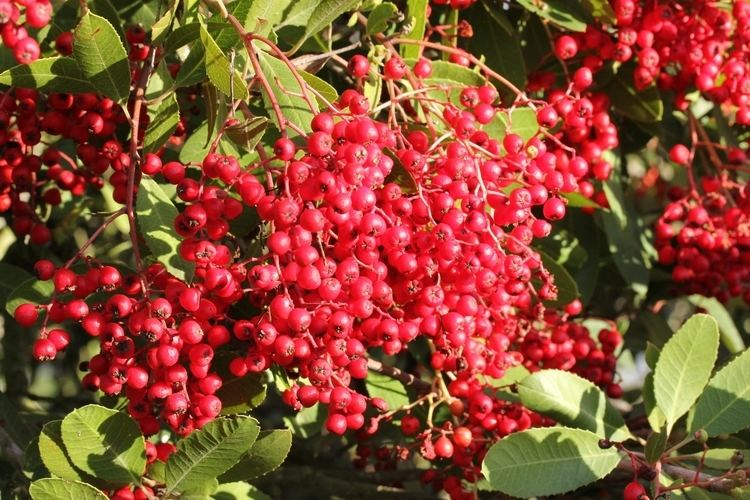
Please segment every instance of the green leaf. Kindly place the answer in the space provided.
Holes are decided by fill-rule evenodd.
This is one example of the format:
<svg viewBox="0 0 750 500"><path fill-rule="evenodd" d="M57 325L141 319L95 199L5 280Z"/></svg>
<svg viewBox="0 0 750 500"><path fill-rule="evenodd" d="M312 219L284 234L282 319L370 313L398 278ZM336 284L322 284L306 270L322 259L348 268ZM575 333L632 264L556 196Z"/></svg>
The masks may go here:
<svg viewBox="0 0 750 500"><path fill-rule="evenodd" d="M544 252L539 251L544 267L555 277L554 281L558 291L557 299L547 302L553 305L565 305L578 298L580 295L575 281L566 268L557 262L549 255Z"/></svg>
<svg viewBox="0 0 750 500"><path fill-rule="evenodd" d="M44 465L50 473L54 476L64 479L80 481L91 483L96 479L74 466L66 450L62 437L62 420L54 420L45 424L39 437L38 446L39 454Z"/></svg>
<svg viewBox="0 0 750 500"><path fill-rule="evenodd" d="M75 59L68 57L51 57L39 59L27 65L19 65L5 71L0 76L0 84L10 86L22 88L32 88L47 92L60 92L64 93L77 92L92 92L94 88L89 80L84 77Z"/></svg>
<svg viewBox="0 0 750 500"><path fill-rule="evenodd" d="M258 374L248 374L242 377L225 380L225 382L216 394L222 400L222 415L231 415L245 412L260 405L265 400L266 394L266 386Z"/></svg>
<svg viewBox="0 0 750 500"><path fill-rule="evenodd" d="M190 48L189 54L183 62L175 78L175 87L180 88L195 85L203 81L207 78L205 60L205 50L202 43L194 43Z"/></svg>
<svg viewBox="0 0 750 500"><path fill-rule="evenodd" d="M305 408L292 417L284 417L284 422L293 432L296 437L307 438L320 433L326 418L325 412L321 409L321 405L314 405L313 407Z"/></svg>
<svg viewBox="0 0 750 500"><path fill-rule="evenodd" d="M605 24L614 24L616 21L616 17L613 9L607 0L581 0L584 7L594 18Z"/></svg>
<svg viewBox="0 0 750 500"><path fill-rule="evenodd" d="M734 321L724 305L716 299L697 295L691 295L687 299L697 307L703 309L716 320L719 326L720 337L722 343L731 353L736 354L746 349L743 339Z"/></svg>
<svg viewBox="0 0 750 500"><path fill-rule="evenodd" d="M233 482L231 483L220 484L211 497L215 500L270 500L272 498L254 486L250 484L242 482Z"/></svg>
<svg viewBox="0 0 750 500"><path fill-rule="evenodd" d="M261 70L270 83L284 118L306 132L311 130L310 123L314 115L318 111L314 99L311 103L315 109L311 110L306 101L297 95L291 95L290 93L298 94L306 90L301 89L291 69L282 61L259 50L258 54ZM263 87L262 91L264 103L268 114L279 128L278 118L274 112L270 97ZM281 87L287 91L280 91ZM291 129L289 136L293 135Z"/></svg>
<svg viewBox="0 0 750 500"><path fill-rule="evenodd" d="M261 139L267 127L268 119L265 117L255 117L246 120L235 125L229 126L224 129L224 135L238 146L248 151L252 151Z"/></svg>
<svg viewBox="0 0 750 500"><path fill-rule="evenodd" d="M199 31L200 37L204 50L205 66L207 75L212 83L223 93L227 96L235 99L246 100L249 98L249 93L245 82L240 73L231 67L231 62L225 55L212 37L205 28L201 26Z"/></svg>
<svg viewBox="0 0 750 500"><path fill-rule="evenodd" d="M166 64L159 64L155 71L151 74L145 94L146 100L153 100L160 98L168 93L173 92L174 81Z"/></svg>
<svg viewBox="0 0 750 500"><path fill-rule="evenodd" d="M245 29L259 35L266 36L271 32L272 28L278 24L284 17L284 12L287 6L291 3L290 0L242 0L232 3L245 4L245 8L238 7L232 10L231 3L228 7L242 23Z"/></svg>
<svg viewBox="0 0 750 500"><path fill-rule="evenodd" d="M653 432L648 438L645 447L645 456L649 464L656 464L660 459L663 452L665 451L668 439L668 434L664 428L659 432Z"/></svg>
<svg viewBox="0 0 750 500"><path fill-rule="evenodd" d="M670 432L676 421L687 412L700 395L709 379L718 354L719 338L718 326L715 320L708 315L696 314L685 323L664 346L658 360L654 374L654 393L658 406L665 415L667 423L667 431Z"/></svg>
<svg viewBox="0 0 750 500"><path fill-rule="evenodd" d="M40 304L45 304L49 302L54 292L54 285L51 280L47 281L41 281L34 277L20 283L9 295L6 304L6 311L12 316L18 306L25 303Z"/></svg>
<svg viewBox="0 0 750 500"><path fill-rule="evenodd" d="M397 380L382 374L376 372L370 371L365 379L365 385L371 398L378 397L386 401L390 410L399 408L409 403L409 398L405 388L401 382Z"/></svg>
<svg viewBox="0 0 750 500"><path fill-rule="evenodd" d="M467 19L471 22L474 32L474 36L467 40L467 47L470 52L477 57L483 57L486 64L493 70L507 79L518 88L522 88L526 85L527 77L526 67L521 48L521 40L504 14L487 4L483 4L484 9L471 9Z"/></svg>
<svg viewBox="0 0 750 500"><path fill-rule="evenodd" d="M15 290L19 283L26 281L32 278L32 275L23 269L13 265L2 262L0 262L0 302L6 303L13 290Z"/></svg>
<svg viewBox="0 0 750 500"><path fill-rule="evenodd" d="M161 18L154 23L151 29L151 36L153 44L159 43L172 26L177 8L179 4L179 0L170 0L169 6Z"/></svg>
<svg viewBox="0 0 750 500"><path fill-rule="evenodd" d="M2 425L2 429L13 442L17 446L23 450L34 438L36 432L24 418L19 413L17 408L5 394L0 391L0 422Z"/></svg>
<svg viewBox="0 0 750 500"><path fill-rule="evenodd" d="M309 23L313 14L322 2L322 0L298 0L293 2L291 8L283 17L283 22L278 26L279 28L289 26L299 26L304 27Z"/></svg>
<svg viewBox="0 0 750 500"><path fill-rule="evenodd" d="M210 141L208 138L208 128L205 122L191 133L179 152L179 160L184 163L193 162L201 162L209 152L210 146ZM223 140L219 142L218 152L222 154L232 155L238 158L242 156L238 150L231 142Z"/></svg>
<svg viewBox="0 0 750 500"><path fill-rule="evenodd" d="M114 6L110 0L93 0L89 3L92 12L108 20L109 22L114 28L123 44L127 43L123 27L125 24L119 14L118 9ZM76 19L77 17L77 10L76 12Z"/></svg>
<svg viewBox="0 0 750 500"><path fill-rule="evenodd" d="M577 192L573 192L569 193L561 193L561 195L567 202L567 207L586 208L591 208L602 209L602 207L592 200L588 198Z"/></svg>
<svg viewBox="0 0 750 500"><path fill-rule="evenodd" d="M389 22L398 15L398 9L396 5L390 2L383 2L375 7L370 13L367 18L367 33L370 34L384 32L388 27Z"/></svg>
<svg viewBox="0 0 750 500"><path fill-rule="evenodd" d="M651 427L655 432L659 432L666 424L666 418L660 408L657 406L654 394L654 376L653 372L649 372L645 377L642 390L644 409L648 420Z"/></svg>
<svg viewBox="0 0 750 500"><path fill-rule="evenodd" d="M625 70L633 65L626 65L615 75L605 87L604 90L610 97L614 110L620 114L638 122L653 123L662 120L664 108L659 91L655 84L641 90L634 89L632 71Z"/></svg>
<svg viewBox="0 0 750 500"><path fill-rule="evenodd" d="M236 416L231 418L221 417L212 421L177 444L177 451L168 458L166 469L166 497L174 493L201 490L204 484L216 478L232 467L253 444L259 434L259 426L255 419L245 416Z"/></svg>
<svg viewBox="0 0 750 500"><path fill-rule="evenodd" d="M716 373L709 382L688 418L688 428L691 433L703 428L710 438L721 434L731 434L750 426L750 378L750 350L746 350Z"/></svg>
<svg viewBox="0 0 750 500"><path fill-rule="evenodd" d="M523 405L530 409L551 417L562 424L591 431L600 436L616 441L624 441L631 436L620 413L609 403L603 391L589 381L569 372L549 369L533 373L518 384L518 391Z"/></svg>
<svg viewBox="0 0 750 500"><path fill-rule="evenodd" d="M482 465L482 472L494 489L513 496L527 498L527 497L559 494L571 491L604 477L616 467L620 460L620 456L614 447L603 449L599 447L600 437L590 431L557 427L555 428L538 428L512 434L495 443L489 450Z"/></svg>
<svg viewBox="0 0 750 500"><path fill-rule="evenodd" d="M291 448L292 440L292 434L289 429L261 431L257 439L250 450L232 467L218 478L221 483L252 480L276 469L284 462Z"/></svg>
<svg viewBox="0 0 750 500"><path fill-rule="evenodd" d="M524 107L514 109L509 113L505 112L497 113L495 117L489 124L485 125L484 129L492 138L501 142L501 143L509 128L511 133L519 135L524 141L528 141L538 133L539 128L535 112L529 108Z"/></svg>
<svg viewBox="0 0 750 500"><path fill-rule="evenodd" d="M507 369L501 378L490 378L491 385L496 388L517 384L530 375L530 371L522 365L518 365Z"/></svg>
<svg viewBox="0 0 750 500"><path fill-rule="evenodd" d="M45 478L33 482L29 488L29 492L33 500L57 500L64 499L87 500L107 500L108 498L103 492L92 486L83 482L54 478Z"/></svg>
<svg viewBox="0 0 750 500"><path fill-rule="evenodd" d="M437 60L432 62L432 74L425 81L426 84L433 84L446 83L453 84L457 83L472 86L480 86L486 83L485 79L479 74L463 66L450 62ZM409 58L405 62L411 66L417 61Z"/></svg>
<svg viewBox="0 0 750 500"><path fill-rule="evenodd" d="M300 75L307 85L318 93L321 97L316 96L318 102L321 107L326 108L331 104L334 104L338 99L338 94L335 88L327 82L313 74L303 70L298 70Z"/></svg>
<svg viewBox="0 0 750 500"><path fill-rule="evenodd" d="M174 93L172 93L164 99L153 113L149 113L150 121L145 135L143 148L144 152L149 153L157 152L167 141L177 127L179 120L179 107Z"/></svg>
<svg viewBox="0 0 750 500"><path fill-rule="evenodd" d="M316 34L332 23L337 18L343 14L353 9L360 0L321 0L311 16L308 23L305 26L305 31L303 36L295 45L291 52L296 51L307 39Z"/></svg>
<svg viewBox="0 0 750 500"><path fill-rule="evenodd" d="M171 31L165 42L165 50L169 52L175 51L184 46L199 39L201 24L196 22L183 25Z"/></svg>
<svg viewBox="0 0 750 500"><path fill-rule="evenodd" d="M650 342L647 342L645 353L645 360L648 367L652 370L654 370L660 354L660 349Z"/></svg>
<svg viewBox="0 0 750 500"><path fill-rule="evenodd" d="M75 410L64 418L61 426L63 442L70 458L74 465L85 472L114 485L120 486L132 483L139 483L146 467L145 442L137 423L126 414L97 405L88 405Z"/></svg>
<svg viewBox="0 0 750 500"><path fill-rule="evenodd" d="M177 249L181 239L172 225L178 214L177 210L171 200L155 180L145 177L141 180L136 201L136 218L147 246L156 259L164 265L168 272L181 279L189 279L193 271L191 264L182 259Z"/></svg>
<svg viewBox="0 0 750 500"><path fill-rule="evenodd" d="M636 224L636 215L630 206L626 207L621 184L618 179L611 179L601 184L606 195L611 211L601 213L601 215L611 254L616 266L625 280L639 296L646 296L650 275L639 239L640 231Z"/></svg>
<svg viewBox="0 0 750 500"><path fill-rule="evenodd" d="M586 30L587 24L586 13L577 2L569 0L518 0L518 3L528 10L553 23L560 27L573 31L582 32Z"/></svg>
<svg viewBox="0 0 750 500"><path fill-rule="evenodd" d="M428 0L407 0L407 21L412 28L405 38L417 41L422 41L426 30L427 18ZM419 56L420 48L418 44L410 44L404 43L400 49L402 57L406 58L415 59Z"/></svg>
<svg viewBox="0 0 750 500"><path fill-rule="evenodd" d="M102 94L117 101L124 101L129 96L131 75L127 54L120 38L110 22L104 18L96 15L89 11L84 14L74 33L75 39L73 54L84 77Z"/></svg>
<svg viewBox="0 0 750 500"><path fill-rule="evenodd" d="M739 464L738 460L745 461L746 457L750 457L750 450L746 449L726 448L714 448L706 450L705 454L703 451L681 456L683 459L698 462L703 462L706 467L719 470L726 470Z"/></svg>

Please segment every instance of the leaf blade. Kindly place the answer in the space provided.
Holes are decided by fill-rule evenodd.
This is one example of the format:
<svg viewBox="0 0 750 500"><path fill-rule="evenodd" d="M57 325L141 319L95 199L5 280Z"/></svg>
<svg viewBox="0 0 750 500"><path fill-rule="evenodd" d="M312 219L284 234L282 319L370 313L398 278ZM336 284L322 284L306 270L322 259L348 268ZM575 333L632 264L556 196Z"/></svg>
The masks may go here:
<svg viewBox="0 0 750 500"><path fill-rule="evenodd" d="M117 101L122 101L128 96L130 89L130 70L127 54L120 38L110 22L104 18L96 15L89 11L82 18L75 30L75 42L73 50L73 54L83 75L99 92Z"/></svg>

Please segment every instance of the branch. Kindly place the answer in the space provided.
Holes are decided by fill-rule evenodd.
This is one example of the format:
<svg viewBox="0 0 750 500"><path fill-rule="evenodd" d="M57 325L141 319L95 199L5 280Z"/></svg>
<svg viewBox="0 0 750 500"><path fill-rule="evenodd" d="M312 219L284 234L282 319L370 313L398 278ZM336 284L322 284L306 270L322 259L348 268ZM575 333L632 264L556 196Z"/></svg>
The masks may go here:
<svg viewBox="0 0 750 500"><path fill-rule="evenodd" d="M424 381L409 373L400 370L394 367L384 365L380 362L372 359L368 359L368 369L400 381L405 385L413 387L417 392L424 393L430 392L432 389L432 385L428 382Z"/></svg>
<svg viewBox="0 0 750 500"><path fill-rule="evenodd" d="M695 470L670 464L662 464L661 469L665 474L676 479L680 479L685 482L673 488L661 489L665 491L695 487L703 488L708 491L727 493L737 486L741 486L744 483L731 477L721 476L714 476L704 473L698 473L697 475ZM617 466L619 469L634 473L639 471L634 471L633 466L629 457L625 457Z"/></svg>

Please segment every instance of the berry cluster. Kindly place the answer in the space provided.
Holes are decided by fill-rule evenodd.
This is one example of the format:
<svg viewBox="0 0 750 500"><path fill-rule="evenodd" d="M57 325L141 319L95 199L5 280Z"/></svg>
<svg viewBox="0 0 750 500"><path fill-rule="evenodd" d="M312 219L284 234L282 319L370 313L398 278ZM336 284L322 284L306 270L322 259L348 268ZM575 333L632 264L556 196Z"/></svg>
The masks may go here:
<svg viewBox="0 0 750 500"><path fill-rule="evenodd" d="M103 174L111 169L115 172L107 179L117 189L124 179L123 171L129 163L129 157L123 153L120 143L115 136L117 126L128 121L120 107L110 99L87 93L74 95L53 93L46 96L29 89L15 89L4 92L0 98L0 146L2 153L0 160L0 212L13 214L12 227L17 236L30 235L32 244L41 245L50 241L50 231L40 217L46 208L60 205L65 191L78 198L85 194L88 187L101 188L105 182ZM72 158L61 149L42 141L42 133L51 140L66 139L72 140L76 148L76 158Z"/></svg>
<svg viewBox="0 0 750 500"><path fill-rule="evenodd" d="M0 33L3 45L12 50L13 56L19 64L29 64L40 57L40 47L38 42L27 30L38 30L47 26L51 21L53 10L50 0L1 0L0 5Z"/></svg>
<svg viewBox="0 0 750 500"><path fill-rule="evenodd" d="M750 191L747 184L732 180L726 172L721 175L701 178L700 191L672 190L673 198L655 225L656 244L661 264L672 267L672 277L676 286L686 293L693 293L716 297L724 303L733 297L741 296L746 303L750 303Z"/></svg>

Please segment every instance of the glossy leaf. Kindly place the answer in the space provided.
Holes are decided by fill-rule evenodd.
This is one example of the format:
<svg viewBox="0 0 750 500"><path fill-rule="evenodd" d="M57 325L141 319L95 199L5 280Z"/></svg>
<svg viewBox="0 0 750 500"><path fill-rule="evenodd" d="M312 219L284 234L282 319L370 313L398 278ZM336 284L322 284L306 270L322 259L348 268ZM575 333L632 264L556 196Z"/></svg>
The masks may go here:
<svg viewBox="0 0 750 500"><path fill-rule="evenodd" d="M204 485L227 471L251 448L259 433L259 426L255 419L245 416L220 417L208 423L201 429L196 431L186 438L178 442L177 451L169 457L166 467L166 489L165 496L180 492L204 491Z"/></svg>
<svg viewBox="0 0 750 500"><path fill-rule="evenodd" d="M401 382L397 380L382 374L376 372L370 371L365 379L365 383L368 393L371 397L378 397L386 401L390 410L396 409L409 403L409 398L405 388Z"/></svg>
<svg viewBox="0 0 750 500"><path fill-rule="evenodd" d="M157 152L167 141L179 124L179 107L174 92L162 101L153 113L149 113L150 121L144 139L143 150L147 153L152 152Z"/></svg>
<svg viewBox="0 0 750 500"><path fill-rule="evenodd" d="M685 323L664 346L657 362L654 374L654 393L657 404L666 418L668 433L679 418L687 412L701 394L708 381L718 354L719 338L718 326L714 319L704 314L696 314Z"/></svg>
<svg viewBox="0 0 750 500"><path fill-rule="evenodd" d="M2 262L0 262L0 302L5 303L7 302L8 298L17 287L19 283L22 283L32 278L32 275L22 268Z"/></svg>
<svg viewBox="0 0 750 500"><path fill-rule="evenodd" d="M551 417L561 424L591 431L600 436L616 441L623 441L631 436L621 415L609 402L603 391L589 381L569 372L558 370L542 370L527 377L518 384L518 391L523 405L530 409Z"/></svg>
<svg viewBox="0 0 750 500"><path fill-rule="evenodd" d="M179 255L178 246L182 239L177 233L173 226L173 222L178 214L177 210L171 200L157 183L152 178L144 177L141 181L136 202L136 218L147 246L155 258L165 266L168 271L179 278L185 279L193 274L192 265L186 261Z"/></svg>
<svg viewBox="0 0 750 500"><path fill-rule="evenodd" d="M634 87L632 73L626 69L621 69L616 76L611 79L604 89L611 99L613 108L619 113L638 122L651 123L657 122L663 118L664 108L659 91L655 85L639 90ZM623 68L632 68L629 64Z"/></svg>
<svg viewBox="0 0 750 500"><path fill-rule="evenodd" d="M482 471L493 489L509 495L523 498L559 494L571 491L604 477L616 467L620 460L619 453L612 447L603 450L599 445L600 437L590 431L560 427L538 428L512 434L495 443L489 450L482 465Z"/></svg>
<svg viewBox="0 0 750 500"><path fill-rule="evenodd" d="M120 486L131 483L139 483L146 466L145 443L138 424L126 414L97 405L88 405L75 410L64 418L61 425L63 443L73 464L83 471L111 484Z"/></svg>
<svg viewBox="0 0 750 500"><path fill-rule="evenodd" d="M118 34L108 20L90 12L85 13L75 30L75 41L73 51L73 55L83 75L99 92L117 101L122 101L128 96L130 89L130 68L126 51Z"/></svg>
<svg viewBox="0 0 750 500"><path fill-rule="evenodd" d="M94 91L92 84L82 73L75 59L68 57L51 57L39 59L28 65L19 65L7 70L0 74L0 84L20 88L32 88L47 92L87 92Z"/></svg>
<svg viewBox="0 0 750 500"><path fill-rule="evenodd" d="M730 362L715 374L703 391L688 419L688 427L690 433L701 429L705 430L709 437L725 434L731 434L746 428L750 426L750 378L750 350L746 350Z"/></svg>
<svg viewBox="0 0 750 500"><path fill-rule="evenodd" d="M107 500L108 498L103 492L92 486L83 482L66 480L57 478L45 478L33 482L28 489L32 500L57 500L64 499L87 500Z"/></svg>
<svg viewBox="0 0 750 500"><path fill-rule="evenodd" d="M230 469L218 478L221 483L240 481L248 481L266 474L278 468L285 460L291 448L292 440L292 432L286 428L277 430L261 431L257 439L250 450Z"/></svg>

